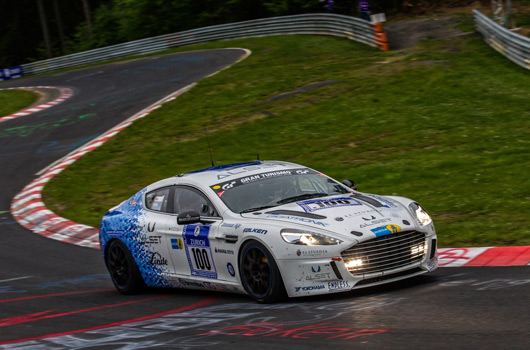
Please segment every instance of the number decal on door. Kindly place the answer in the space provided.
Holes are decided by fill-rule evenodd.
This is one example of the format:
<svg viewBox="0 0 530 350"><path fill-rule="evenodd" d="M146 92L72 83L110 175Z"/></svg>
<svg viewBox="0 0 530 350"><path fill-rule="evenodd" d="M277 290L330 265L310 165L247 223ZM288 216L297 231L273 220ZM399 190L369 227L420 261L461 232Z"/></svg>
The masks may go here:
<svg viewBox="0 0 530 350"><path fill-rule="evenodd" d="M193 255L196 268L202 270L211 270L211 267L209 253L210 251L203 248L204 249L198 248L191 248L191 251Z"/></svg>
<svg viewBox="0 0 530 350"><path fill-rule="evenodd" d="M217 275L213 259L208 235L209 235L210 226L206 225L186 225L183 230L183 239L191 274L192 276L196 276L217 279Z"/></svg>

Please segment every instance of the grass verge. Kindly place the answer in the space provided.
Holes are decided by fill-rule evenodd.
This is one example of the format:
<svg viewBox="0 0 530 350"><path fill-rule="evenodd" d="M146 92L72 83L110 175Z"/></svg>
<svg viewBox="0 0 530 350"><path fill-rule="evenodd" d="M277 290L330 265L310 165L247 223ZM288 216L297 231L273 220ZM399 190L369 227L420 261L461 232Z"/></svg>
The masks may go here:
<svg viewBox="0 0 530 350"><path fill-rule="evenodd" d="M34 103L37 98L35 94L25 91L19 90L0 90L0 117L6 116L14 113Z"/></svg>
<svg viewBox="0 0 530 350"><path fill-rule="evenodd" d="M277 159L297 162L320 170L338 179L351 178L357 182L361 191L410 197L419 201L434 217L441 246L530 245L530 182L528 174L530 167L530 74L493 51L478 37L464 37L443 41L427 41L412 49L386 53L343 39L313 36L277 36L197 45L187 50L224 47L246 47L254 53L244 61L223 72L200 82L194 89L137 122L96 151L86 155L50 182L44 189L45 202L57 213L76 221L96 226L106 210L150 183L183 172L208 166L209 158L201 126L207 124L216 164L253 160L259 151L260 159Z"/></svg>

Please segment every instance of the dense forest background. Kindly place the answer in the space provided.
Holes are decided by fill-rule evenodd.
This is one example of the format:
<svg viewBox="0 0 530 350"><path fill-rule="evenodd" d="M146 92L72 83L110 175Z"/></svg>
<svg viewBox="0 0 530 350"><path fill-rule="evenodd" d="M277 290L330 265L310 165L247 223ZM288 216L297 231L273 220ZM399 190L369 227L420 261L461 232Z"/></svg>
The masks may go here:
<svg viewBox="0 0 530 350"><path fill-rule="evenodd" d="M261 18L305 13L328 12L355 16L359 15L359 0L170 0L0 0L0 68L7 67L142 38L212 25ZM420 6L433 6L445 3L466 2L451 0L368 0L373 13L382 12L389 14ZM50 43L49 48L45 45L45 36ZM332 11L327 7L332 3Z"/></svg>

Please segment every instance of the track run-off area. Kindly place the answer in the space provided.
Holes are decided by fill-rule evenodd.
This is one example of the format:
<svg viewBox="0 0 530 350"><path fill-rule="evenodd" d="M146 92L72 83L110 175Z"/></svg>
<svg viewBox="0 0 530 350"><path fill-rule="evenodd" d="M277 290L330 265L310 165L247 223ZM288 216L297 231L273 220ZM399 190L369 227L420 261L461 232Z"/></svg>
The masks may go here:
<svg viewBox="0 0 530 350"><path fill-rule="evenodd" d="M433 273L385 286L320 297L293 299L280 304L260 305L243 295L185 290L155 289L136 296L121 296L113 287L99 251L66 243L67 239L51 240L20 226L11 213L12 199L45 170L82 146L102 139L108 131L136 116L168 96L236 62L249 53L240 49L224 49L165 55L2 83L0 89L16 87L59 87L72 91L67 98L45 108L32 110L30 114L2 120L0 124L0 239L2 243L0 265L0 349L114 349L171 348L188 349L214 347L221 349L257 348L262 349L276 348L285 349L313 347L323 349L340 346L371 348L423 348L429 346L439 349L470 348L492 349L496 348L527 349L530 318L528 308L530 289L529 266L470 267L472 265L527 265L528 249L522 246L514 256L512 248L474 249L456 248L442 251L441 265L460 267L441 268ZM60 98L58 93L50 102Z"/></svg>

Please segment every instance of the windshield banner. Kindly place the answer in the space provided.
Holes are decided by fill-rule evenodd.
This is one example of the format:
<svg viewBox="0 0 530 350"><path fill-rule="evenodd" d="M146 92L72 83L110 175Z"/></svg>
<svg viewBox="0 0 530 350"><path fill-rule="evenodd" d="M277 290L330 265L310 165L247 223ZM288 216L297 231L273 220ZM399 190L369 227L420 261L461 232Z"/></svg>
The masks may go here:
<svg viewBox="0 0 530 350"><path fill-rule="evenodd" d="M319 174L319 172L306 168L296 168L298 169L280 170L274 171L257 174L243 177L233 180L228 181L211 186L212 190L219 196L220 196L226 191L239 186L251 183L268 179L286 176L290 176L312 174Z"/></svg>

